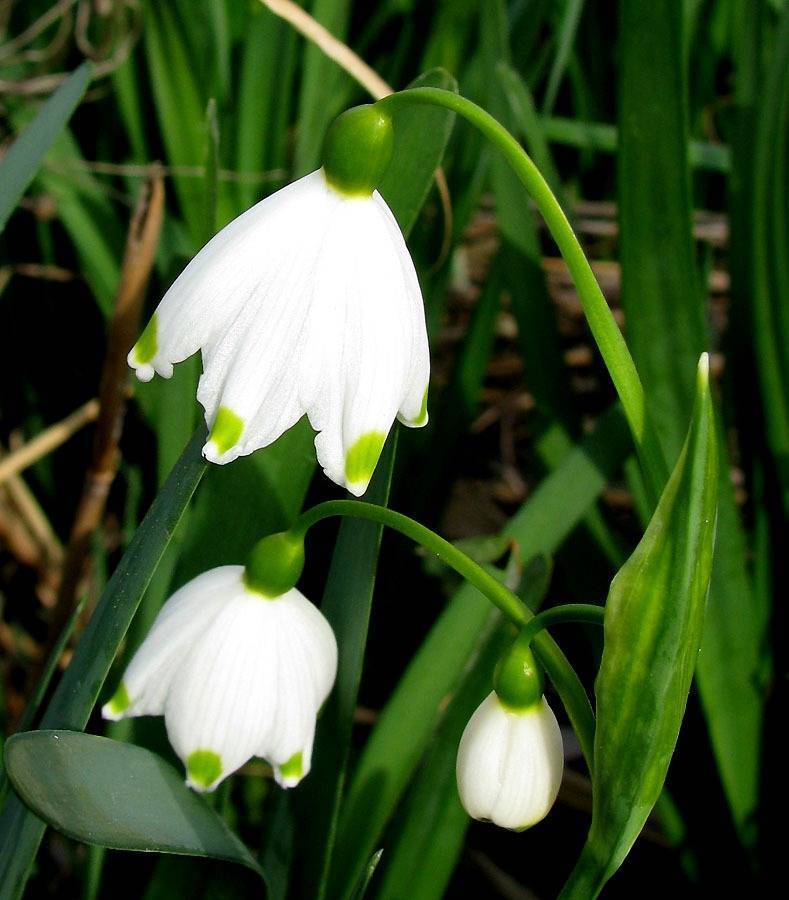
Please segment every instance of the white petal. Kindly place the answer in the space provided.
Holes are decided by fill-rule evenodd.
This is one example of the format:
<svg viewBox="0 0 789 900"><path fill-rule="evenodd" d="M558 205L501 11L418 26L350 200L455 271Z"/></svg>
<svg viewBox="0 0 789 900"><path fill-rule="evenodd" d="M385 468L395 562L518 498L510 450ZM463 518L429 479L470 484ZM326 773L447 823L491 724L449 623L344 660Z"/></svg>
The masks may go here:
<svg viewBox="0 0 789 900"><path fill-rule="evenodd" d="M412 337L411 348L411 364L405 393L402 397L397 419L409 427L423 427L428 421L426 402L430 372L430 357L423 298L414 264L397 221L382 196L376 191L372 197L382 217L386 224L392 249L398 258L403 276L404 294L408 307Z"/></svg>
<svg viewBox="0 0 789 900"><path fill-rule="evenodd" d="M324 380L316 386L315 402L308 408L309 421L319 433L316 439L317 456L328 477L358 496L365 492L383 444L409 386L416 338L411 297L397 246L393 243L390 224L374 199L346 201L335 216L337 227L331 232L318 276L325 289L318 302L311 323L311 337L307 356L320 359Z"/></svg>
<svg viewBox="0 0 789 900"><path fill-rule="evenodd" d="M164 604L148 634L128 665L118 692L102 709L103 718L116 720L126 717L163 714L165 698L174 672L195 640L211 626L219 609L238 592L243 566L224 566L206 572L184 585Z"/></svg>
<svg viewBox="0 0 789 900"><path fill-rule="evenodd" d="M307 773L317 709L331 688L336 670L336 646L331 629L318 611L295 590L276 600L268 600L242 589L217 617L209 630L197 641L174 676L164 712L170 742L187 767L188 783L200 790L210 790L254 755L263 755L276 766L284 764L297 752L303 753ZM194 759L202 765L207 760L210 765L195 772Z"/></svg>
<svg viewBox="0 0 789 900"><path fill-rule="evenodd" d="M506 747L509 724L495 693L491 692L473 714L464 731L459 745L456 770L459 793L463 806L471 817L480 820L491 820L494 804L501 786L500 776Z"/></svg>
<svg viewBox="0 0 789 900"><path fill-rule="evenodd" d="M268 601L242 590L221 611L208 631L194 644L175 674L165 705L165 721L170 742L187 767L188 783L200 790L211 790L223 779L251 758L276 707L278 664L276 635L270 627ZM214 757L216 770L211 777L201 779L195 770L193 754Z"/></svg>
<svg viewBox="0 0 789 900"><path fill-rule="evenodd" d="M135 347L129 355L129 361L144 381L155 371L170 378L173 364L182 361L220 335L254 294L257 286L265 272L276 269L277 261L269 246L275 243L283 226L287 229L294 221L303 221L309 215L316 191L323 192L323 184L317 173L312 173L263 200L238 217L207 243L187 266L170 288L156 310L156 352L152 358L141 361Z"/></svg>
<svg viewBox="0 0 789 900"><path fill-rule="evenodd" d="M561 734L556 718L544 698L533 708L523 713L509 712L501 704L492 692L477 710L464 731L458 754L457 771L459 793L464 806L472 817L489 820L502 827L517 829L528 828L546 816L555 801L561 782L563 767L563 755Z"/></svg>
<svg viewBox="0 0 789 900"><path fill-rule="evenodd" d="M279 684L278 703L268 731L257 752L274 766L276 779L284 786L292 786L309 773L316 718L334 683L337 665L337 648L335 636L330 626L319 610L293 588L287 594L273 602L278 616L279 654ZM299 754L298 774L284 775L278 769Z"/></svg>

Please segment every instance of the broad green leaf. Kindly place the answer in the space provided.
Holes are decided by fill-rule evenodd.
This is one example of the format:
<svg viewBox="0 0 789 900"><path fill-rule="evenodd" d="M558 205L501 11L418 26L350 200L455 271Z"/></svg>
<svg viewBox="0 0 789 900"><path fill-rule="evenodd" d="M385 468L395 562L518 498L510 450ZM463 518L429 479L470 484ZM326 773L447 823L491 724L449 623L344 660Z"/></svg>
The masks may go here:
<svg viewBox="0 0 789 900"><path fill-rule="evenodd" d="M5 760L11 784L30 809L46 822L73 839L113 849L190 855L226 860L244 865L263 877L263 872L245 846L203 799L187 788L181 775L162 759L144 748L81 732L62 730L42 730L16 734L6 743Z"/></svg>
<svg viewBox="0 0 789 900"><path fill-rule="evenodd" d="M380 845L381 837L423 755L447 696L454 690L490 614L490 602L467 584L452 597L413 659L380 716L353 773L338 826L337 848L332 864L331 897L346 897L372 852ZM504 535L517 542L522 559L542 553L550 556L577 526L632 447L622 413L616 407L600 420L596 432L565 456L560 465L540 485L504 530Z"/></svg>
<svg viewBox="0 0 789 900"><path fill-rule="evenodd" d="M193 437L146 516L104 591L72 658L41 720L41 728L84 729L117 652L149 582L206 467L200 451L206 436L201 428ZM19 897L22 892L44 830L44 824L24 807L17 797L10 796L0 816L0 898Z"/></svg>
<svg viewBox="0 0 789 900"><path fill-rule="evenodd" d="M692 374L699 354L706 348L706 312L695 262L691 228L692 213L687 148L687 93L680 5L665 8L645 0L620 3L621 29L620 116L618 169L622 295L629 341L655 421L660 422L660 436L666 458L673 464L683 443L684 424L691 414L694 389ZM757 800L760 736L764 700L757 683L765 632L763 616L753 614L756 608L747 569L745 540L734 500L727 461L723 458L720 468L720 513L709 609L697 675L701 697L724 788L741 834Z"/></svg>
<svg viewBox="0 0 789 900"><path fill-rule="evenodd" d="M412 230L432 184L432 172L439 167L452 130L455 117L451 112L437 108L429 109L404 106L393 112L394 145L392 161L380 187L380 192L390 206L404 234L408 235ZM452 75L442 69L432 69L419 76L407 87L438 87L457 92L457 84ZM431 166L430 179L424 176ZM415 174L405 177L405 170Z"/></svg>
<svg viewBox="0 0 789 900"><path fill-rule="evenodd" d="M765 78L758 116L757 136L753 162L750 256L751 261L753 333L755 339L756 359L764 402L767 438L776 464L781 485L784 513L789 516L789 308L789 226L787 222L787 152L789 125L789 101L787 97L787 81L789 77L789 8L785 4L773 58Z"/></svg>
<svg viewBox="0 0 789 900"><path fill-rule="evenodd" d="M66 124L82 98L91 79L92 65L86 61L74 71L43 106L35 118L14 142L0 161L0 232L2 232L10 216L39 169L46 154Z"/></svg>
<svg viewBox="0 0 789 900"><path fill-rule="evenodd" d="M592 824L582 855L561 896L565 900L594 898L621 865L659 796L677 740L698 655L712 567L718 499L717 446L715 421L709 387L707 358L703 357L698 370L698 386L693 418L683 450L641 542L613 580L605 609L605 636L602 660L596 683L597 712Z"/></svg>

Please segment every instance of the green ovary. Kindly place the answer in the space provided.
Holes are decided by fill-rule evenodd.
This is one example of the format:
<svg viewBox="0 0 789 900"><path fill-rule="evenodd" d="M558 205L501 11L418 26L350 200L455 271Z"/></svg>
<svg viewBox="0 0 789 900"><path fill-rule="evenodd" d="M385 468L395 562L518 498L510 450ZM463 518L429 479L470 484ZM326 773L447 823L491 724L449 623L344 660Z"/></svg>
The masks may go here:
<svg viewBox="0 0 789 900"><path fill-rule="evenodd" d="M383 448L386 438L386 433L379 431L371 431L359 437L346 453L345 466L345 473L346 481L350 484L366 483L370 480Z"/></svg>
<svg viewBox="0 0 789 900"><path fill-rule="evenodd" d="M223 454L233 447L241 437L244 427L244 420L229 407L221 406L218 411L210 433L210 439L215 445L219 453Z"/></svg>
<svg viewBox="0 0 789 900"><path fill-rule="evenodd" d="M125 685L122 681L115 693L110 700L107 705L111 714L117 716L121 715L128 709L131 704L131 699Z"/></svg>
<svg viewBox="0 0 789 900"><path fill-rule="evenodd" d="M302 752L300 751L292 755L285 763L279 766L279 771L282 778L287 780L292 779L301 779L303 772L303 761Z"/></svg>
<svg viewBox="0 0 789 900"><path fill-rule="evenodd" d="M157 332L157 316L155 312L134 347L134 353L138 364L145 364L150 362L156 355L158 349Z"/></svg>
<svg viewBox="0 0 789 900"><path fill-rule="evenodd" d="M191 782L197 787L207 790L222 776L222 765L220 756L213 751L202 749L191 752L187 760L187 773Z"/></svg>

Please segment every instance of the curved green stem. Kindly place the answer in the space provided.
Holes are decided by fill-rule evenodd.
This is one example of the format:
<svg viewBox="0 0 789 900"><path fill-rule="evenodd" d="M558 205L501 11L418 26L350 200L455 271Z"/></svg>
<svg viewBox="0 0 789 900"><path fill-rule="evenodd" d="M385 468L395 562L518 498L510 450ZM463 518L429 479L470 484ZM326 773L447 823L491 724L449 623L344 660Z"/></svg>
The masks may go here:
<svg viewBox="0 0 789 900"><path fill-rule="evenodd" d="M405 103L436 105L456 112L481 131L501 152L535 202L570 271L591 330L620 398L636 444L653 497L657 499L667 478L667 468L646 409L644 393L633 359L578 240L556 198L536 166L513 136L495 118L471 101L455 93L437 88L424 87L404 90L377 102L384 107Z"/></svg>
<svg viewBox="0 0 789 900"><path fill-rule="evenodd" d="M566 604L548 609L534 616L524 627L517 641L526 648L539 632L556 624L571 623L588 623L602 626L604 622L604 607L588 604L577 603L573 604Z"/></svg>
<svg viewBox="0 0 789 900"><path fill-rule="evenodd" d="M338 500L322 503L302 513L291 528L291 535L303 539L310 527L325 519L336 516L347 516L367 520L391 528L409 538L450 566L486 597L517 625L523 627L534 621L536 617L518 597L485 569L452 544L419 522L385 507L359 501ZM534 648L545 670L561 698L577 736L590 771L593 767L593 755L595 720L587 694L575 671L560 648L547 633L539 633L534 639Z"/></svg>

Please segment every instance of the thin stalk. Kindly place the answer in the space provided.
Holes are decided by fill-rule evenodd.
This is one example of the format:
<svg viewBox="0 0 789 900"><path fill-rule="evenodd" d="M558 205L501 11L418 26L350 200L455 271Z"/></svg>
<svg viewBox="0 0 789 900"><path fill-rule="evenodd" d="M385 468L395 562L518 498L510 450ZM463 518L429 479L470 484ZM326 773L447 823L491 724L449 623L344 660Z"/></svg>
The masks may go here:
<svg viewBox="0 0 789 900"><path fill-rule="evenodd" d="M557 624L572 623L588 623L602 626L604 622L604 608L596 605L578 603L574 604L566 604L548 609L534 616L524 628L518 638L518 643L526 649L532 641L541 631Z"/></svg>
<svg viewBox="0 0 789 900"><path fill-rule="evenodd" d="M633 359L579 242L559 203L536 166L515 138L491 115L468 99L454 93L437 88L424 87L404 90L377 102L387 109L398 104L411 103L443 107L457 113L481 131L503 155L537 206L570 271L591 330L622 403L653 497L658 497L667 477L667 467L646 408L644 393Z"/></svg>
<svg viewBox="0 0 789 900"><path fill-rule="evenodd" d="M312 526L325 519L336 516L348 516L375 522L399 532L442 560L478 590L517 625L523 627L534 620L535 616L517 596L481 566L452 544L422 524L402 514L384 507L359 501L338 500L322 503L304 512L293 525L291 533L302 538ZM587 694L575 671L559 647L547 633L539 633L534 639L534 650L562 700L577 736L590 772L593 768L593 755L595 720Z"/></svg>

